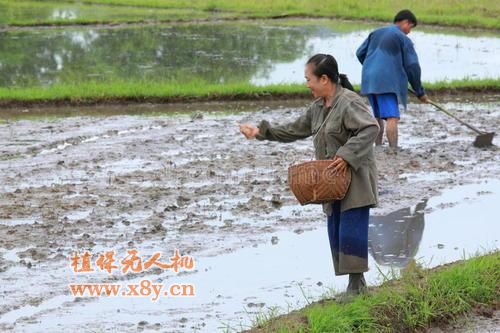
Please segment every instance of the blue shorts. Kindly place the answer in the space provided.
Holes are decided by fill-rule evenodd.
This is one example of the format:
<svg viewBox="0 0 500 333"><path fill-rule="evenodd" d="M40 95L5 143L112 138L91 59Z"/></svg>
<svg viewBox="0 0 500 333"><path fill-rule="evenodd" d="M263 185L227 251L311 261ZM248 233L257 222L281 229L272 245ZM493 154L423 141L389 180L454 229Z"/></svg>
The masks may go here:
<svg viewBox="0 0 500 333"><path fill-rule="evenodd" d="M385 119L390 118L400 118L400 114L396 94L392 93L386 93L384 94L368 94L367 96L373 111L375 118Z"/></svg>

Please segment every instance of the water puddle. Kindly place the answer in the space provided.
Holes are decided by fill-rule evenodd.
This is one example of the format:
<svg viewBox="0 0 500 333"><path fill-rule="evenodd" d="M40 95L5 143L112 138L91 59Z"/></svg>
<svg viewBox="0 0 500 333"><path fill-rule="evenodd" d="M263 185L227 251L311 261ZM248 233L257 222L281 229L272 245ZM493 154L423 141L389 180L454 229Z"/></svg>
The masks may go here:
<svg viewBox="0 0 500 333"><path fill-rule="evenodd" d="M64 149L68 147L72 146L72 144L65 142L65 143L58 145L57 146L57 147L45 150L41 150L39 153L39 155L41 155L50 154Z"/></svg>
<svg viewBox="0 0 500 333"><path fill-rule="evenodd" d="M0 249L0 253L4 259L13 262L17 262L21 259L20 258L18 255L18 253L28 250L30 247L29 245L28 247L18 248L14 248L9 250L1 248Z"/></svg>
<svg viewBox="0 0 500 333"><path fill-rule="evenodd" d="M135 159L123 159L118 161L106 164L102 166L103 172L110 174L114 174L119 175L128 173L137 170L152 170L152 164L149 160Z"/></svg>
<svg viewBox="0 0 500 333"><path fill-rule="evenodd" d="M38 218L28 217L30 218L18 218L4 219L0 219L0 224L7 225L7 226L22 225L26 225L33 224L38 221L40 221L40 219Z"/></svg>
<svg viewBox="0 0 500 333"><path fill-rule="evenodd" d="M94 211L94 209L90 208L92 209L78 210L72 211L66 214L65 217L66 218L70 221L74 221L83 220L89 218Z"/></svg>
<svg viewBox="0 0 500 333"><path fill-rule="evenodd" d="M276 309L282 313L303 306L309 302L344 289L347 282L347 277L334 277L325 224L317 229L299 234L292 232L274 232L267 235L268 242L220 256L196 258L196 272L174 275L170 271L147 277L157 282L169 283L192 283L196 288L196 298L161 298L154 302L144 298L101 298L95 301L66 303L68 296L58 296L35 308L28 306L7 313L0 317L0 323L9 324L16 323L16 328L28 331L42 328L46 331L69 329L69 323L96 330L118 329L123 332L161 328L173 332L201 331L212 332L223 330L234 331L249 327L255 316ZM461 186L443 191L441 195L420 201L415 206L393 212L384 216L372 216L370 220L369 236L370 270L367 274L367 282L372 285L381 283L382 279L376 265L384 275L403 267L413 258L428 268L458 260L475 253L498 249L500 229L494 213L500 199L500 180L490 180L475 184ZM36 325L32 319L25 320L27 316L35 316ZM237 199L227 204L238 204ZM96 315L103 319L95 321Z"/></svg>
<svg viewBox="0 0 500 333"><path fill-rule="evenodd" d="M443 180L452 178L453 174L453 173L448 172L444 171L442 172L430 172L408 173L403 173L399 175L400 180L401 179L406 179L407 181L412 183L424 181L430 181Z"/></svg>
<svg viewBox="0 0 500 333"><path fill-rule="evenodd" d="M44 311L53 309L58 307L62 305L66 302L71 302L72 300L69 296L60 295L62 296L57 296L46 301L37 306L29 305L23 307L17 310L14 310L2 316L0 320L0 323L5 323L14 322L19 318L23 317L27 317Z"/></svg>
<svg viewBox="0 0 500 333"><path fill-rule="evenodd" d="M88 178L85 172L81 171L72 171L62 170L62 171L48 175L46 177L37 179L34 181L25 181L13 183L8 186L3 184L1 188L3 192L13 192L17 190L45 187L50 187L56 185L62 185L67 184L71 185L84 183Z"/></svg>
<svg viewBox="0 0 500 333"><path fill-rule="evenodd" d="M304 83L303 67L307 59L314 53L333 53L338 60L341 72L347 73L353 83L360 83L361 67L355 56L356 49L375 26L363 23L346 23L327 20L310 21L276 21L224 23L211 23L192 25L151 26L112 28L83 27L60 30L20 31L0 31L0 43L4 46L0 52L0 59L23 59L22 63L3 61L0 67L0 86L49 86L56 83L69 83L93 80L153 81L187 83L185 72L196 73L196 80L189 76L190 80L214 83L249 82L258 85L281 83ZM429 82L468 78L474 79L495 78L500 75L500 58L493 55L500 53L500 38L494 35L476 33L464 34L458 31L440 29L439 31L417 30L409 35L415 44L422 67L422 80ZM136 47L131 51L121 40L127 40ZM60 11L58 15L73 15L74 11Z"/></svg>

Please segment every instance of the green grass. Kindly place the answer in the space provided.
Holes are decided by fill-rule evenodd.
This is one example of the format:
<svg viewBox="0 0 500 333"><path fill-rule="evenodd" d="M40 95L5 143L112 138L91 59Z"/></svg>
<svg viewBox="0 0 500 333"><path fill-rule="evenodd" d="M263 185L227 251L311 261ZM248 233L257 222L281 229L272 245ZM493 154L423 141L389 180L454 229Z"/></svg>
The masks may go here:
<svg viewBox="0 0 500 333"><path fill-rule="evenodd" d="M490 306L499 301L500 279L500 251L463 261L433 270L424 270L415 265L408 267L403 273L400 279L387 282L363 296L355 298L352 302L342 305L333 301L313 304L291 315L276 318L253 330L257 332L364 332L408 332L425 331L432 323L441 322L446 323L468 312L475 306Z"/></svg>
<svg viewBox="0 0 500 333"><path fill-rule="evenodd" d="M18 2L0 0L0 25L5 24L15 26L57 25L80 24L89 24L110 23L108 24L159 21L168 21L202 19L207 17L207 13L200 10L188 8L162 8L130 7L110 5L83 4L79 3L63 2L16 1ZM229 14L221 13L218 17L224 17Z"/></svg>
<svg viewBox="0 0 500 333"><path fill-rule="evenodd" d="M466 88L477 89L493 89L500 90L500 79L477 79L465 78L465 79L449 81L441 81L430 83L425 83L423 84L425 88L430 90L449 89L462 89Z"/></svg>
<svg viewBox="0 0 500 333"><path fill-rule="evenodd" d="M160 98L183 100L188 99L238 99L238 97L253 97L257 98L268 95L308 95L308 90L304 84L282 84L262 86L256 86L249 83L236 83L218 84L210 83L199 80L188 83L157 82L147 81L142 82L138 81L134 82L125 81L103 82L94 81L66 84L58 84L48 87L0 87L0 101L49 101L68 100L76 102L81 101L105 101L109 99L135 99L144 100ZM458 81L442 82L423 85L430 90L449 89L500 89L500 79L491 79L477 80L466 79ZM354 88L359 90L359 85Z"/></svg>
<svg viewBox="0 0 500 333"><path fill-rule="evenodd" d="M302 15L320 17L334 17L354 19L368 19L380 21L392 21L395 14L399 9L409 8L415 12L419 21L425 24L435 24L496 29L500 29L500 2L493 0L471 1L443 0L429 0L425 1L411 0L407 1L403 4L399 1L389 0L354 1L348 0L326 0L320 1L298 0L276 0L272 1L250 0L155 0L85 0L83 4L96 4L108 6L116 6L118 11L121 6L130 12L154 8L158 10L189 10L201 13L203 17L210 18L221 13L229 13L231 17L268 17L284 15ZM62 1L56 4L49 1L39 1L37 6L56 7L68 3L78 3L81 1ZM13 8L24 5L25 1L4 1L0 3ZM27 21L20 20L14 21L7 16L6 24L28 24ZM190 14L179 13L175 18L190 19ZM48 19L40 19L29 24L37 22L40 24L49 23ZM158 18L162 20L169 20L169 15ZM82 17L79 21L92 20L91 18Z"/></svg>
<svg viewBox="0 0 500 333"><path fill-rule="evenodd" d="M270 94L285 93L290 94L307 92L305 85L293 84L288 85L284 84L259 87L246 83L213 84L201 81L196 81L184 84L167 82L133 82L124 81L120 82L87 82L71 84L57 84L48 88L39 87L23 88L0 88L0 100L46 100L69 99L73 100L90 99L104 100L108 98L115 98L119 97L128 98L169 97L178 97L183 98L196 97L227 96L245 94Z"/></svg>

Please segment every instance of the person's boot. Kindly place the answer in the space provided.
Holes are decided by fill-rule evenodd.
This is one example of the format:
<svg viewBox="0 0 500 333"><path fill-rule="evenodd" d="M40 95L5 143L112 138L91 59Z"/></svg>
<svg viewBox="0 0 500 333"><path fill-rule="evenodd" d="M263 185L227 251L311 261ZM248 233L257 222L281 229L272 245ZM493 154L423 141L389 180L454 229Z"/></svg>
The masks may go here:
<svg viewBox="0 0 500 333"><path fill-rule="evenodd" d="M366 282L364 278L363 273L349 273L349 282L347 288L348 289L337 298L337 302L344 304L349 302L353 300L353 298L362 293L366 290Z"/></svg>
<svg viewBox="0 0 500 333"><path fill-rule="evenodd" d="M346 291L338 296L337 302L343 304L347 303L351 301L358 295L366 291L366 282L364 278L363 273L350 273L349 276L349 281L348 286Z"/></svg>
<svg viewBox="0 0 500 333"><path fill-rule="evenodd" d="M350 273L349 276L349 281L346 293L354 295L358 295L366 290L366 281L365 281L363 273Z"/></svg>

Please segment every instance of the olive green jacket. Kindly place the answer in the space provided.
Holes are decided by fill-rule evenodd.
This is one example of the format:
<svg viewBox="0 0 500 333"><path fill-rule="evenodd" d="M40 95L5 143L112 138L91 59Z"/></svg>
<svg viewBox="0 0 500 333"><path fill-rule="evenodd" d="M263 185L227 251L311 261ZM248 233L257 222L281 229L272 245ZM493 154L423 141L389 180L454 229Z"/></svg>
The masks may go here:
<svg viewBox="0 0 500 333"><path fill-rule="evenodd" d="M324 108L323 98L316 99L303 115L291 123L279 126L272 126L265 120L260 123L257 139L284 142L289 142L315 135L314 142L316 159L331 159L337 156L341 157L349 164L352 174L350 187L341 203L341 212L354 208L368 206L375 207L378 201L377 180L377 173L373 148L373 144L379 130L377 122L360 96L353 92L337 85L336 92L331 108ZM324 204L323 209L326 214L331 215L332 211L332 204ZM321 128L326 114L328 119ZM328 118L328 112L332 113Z"/></svg>

